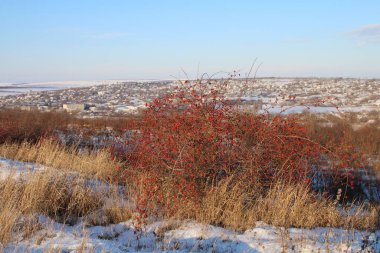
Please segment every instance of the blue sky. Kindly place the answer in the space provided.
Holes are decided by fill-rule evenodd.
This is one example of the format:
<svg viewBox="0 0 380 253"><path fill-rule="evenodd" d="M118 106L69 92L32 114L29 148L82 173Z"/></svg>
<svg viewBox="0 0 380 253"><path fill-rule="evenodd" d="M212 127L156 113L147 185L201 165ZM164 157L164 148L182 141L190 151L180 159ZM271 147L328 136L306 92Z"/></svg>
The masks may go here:
<svg viewBox="0 0 380 253"><path fill-rule="evenodd" d="M258 72L258 76L313 76L376 77L380 78L380 1L351 1L325 0L313 1L195 0L134 0L93 0L89 1L69 0L62 1L48 0L0 0L0 82L20 82L66 80L127 79L138 79L182 77L181 68L185 70L190 77L196 77L197 71L212 73L219 71L241 70L242 74L247 72L254 58L263 63Z"/></svg>

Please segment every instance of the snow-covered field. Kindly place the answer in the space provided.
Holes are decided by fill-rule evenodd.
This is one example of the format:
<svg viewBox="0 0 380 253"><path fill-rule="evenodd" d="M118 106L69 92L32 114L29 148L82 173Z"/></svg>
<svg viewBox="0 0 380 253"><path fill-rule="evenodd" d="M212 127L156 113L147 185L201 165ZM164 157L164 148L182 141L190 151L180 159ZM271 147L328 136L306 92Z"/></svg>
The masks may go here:
<svg viewBox="0 0 380 253"><path fill-rule="evenodd" d="M0 245L0 251L9 252L42 252L52 250L58 250L62 252L74 252L84 250L91 252L380 252L380 231L373 232L332 228L300 229L292 228L288 229L271 226L261 222L256 223L256 226L243 232L239 232L219 227L198 223L190 220L186 221L157 221L148 225L140 232L136 233L131 220L105 226L91 226L82 220L73 226L58 223L45 216L40 215L38 219L41 228L33 236L26 238L14 238L13 242L6 245ZM26 179L28 174L47 169L39 164L27 163L0 158L0 181L10 175Z"/></svg>
<svg viewBox="0 0 380 253"><path fill-rule="evenodd" d="M131 221L124 222L107 226L86 226L82 223L74 226L70 226L57 223L41 215L39 219L44 228L36 233L32 238L4 246L4 252L39 252L50 249L58 249L63 252L72 252L85 248L90 251L104 252L380 252L380 231L373 233L358 231L348 231L339 229L319 228L310 230L302 229L286 229L272 226L259 222L253 228L241 233L222 228L190 221L174 222L156 222L146 226L143 232L136 234Z"/></svg>
<svg viewBox="0 0 380 253"><path fill-rule="evenodd" d="M21 83L0 83L0 96L16 95L30 92L49 91L59 90L71 88L77 88L88 87L92 86L105 85L118 84L126 82L137 81L135 80L99 80L77 81L59 81L43 82ZM152 81L154 80L137 80L139 82Z"/></svg>

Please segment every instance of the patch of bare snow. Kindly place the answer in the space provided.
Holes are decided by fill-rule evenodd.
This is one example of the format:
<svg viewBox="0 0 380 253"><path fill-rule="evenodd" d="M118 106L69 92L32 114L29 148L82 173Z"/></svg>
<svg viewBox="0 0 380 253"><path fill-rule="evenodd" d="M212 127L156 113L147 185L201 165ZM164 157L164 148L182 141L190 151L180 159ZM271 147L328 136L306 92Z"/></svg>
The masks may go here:
<svg viewBox="0 0 380 253"><path fill-rule="evenodd" d="M1 157L0 158L0 180L4 180L10 176L11 175L15 178L22 177L26 175L27 174L43 170L45 169L45 167L41 165L34 163L24 162L12 160Z"/></svg>

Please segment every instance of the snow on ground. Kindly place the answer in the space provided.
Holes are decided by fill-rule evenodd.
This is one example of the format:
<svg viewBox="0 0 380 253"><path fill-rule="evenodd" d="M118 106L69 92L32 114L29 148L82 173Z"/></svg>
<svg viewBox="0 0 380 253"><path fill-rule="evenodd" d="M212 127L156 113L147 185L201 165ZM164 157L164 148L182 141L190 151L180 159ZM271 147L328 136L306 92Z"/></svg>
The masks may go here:
<svg viewBox="0 0 380 253"><path fill-rule="evenodd" d="M26 174L38 171L44 170L45 168L44 166L33 163L24 162L11 160L1 157L0 158L0 180L4 180L5 179L11 175L15 178L21 177L26 175Z"/></svg>
<svg viewBox="0 0 380 253"><path fill-rule="evenodd" d="M73 226L58 223L45 216L39 215L39 222L42 228L31 237L27 238L14 238L13 242L6 245L0 245L0 252L41 252L55 250L62 252L76 252L84 247L90 252L284 252L380 252L380 231L372 232L353 230L346 230L335 228L298 229L294 228L287 229L271 226L261 222L256 223L256 226L243 232L239 232L214 226L199 223L192 221L158 221L145 226L141 232L136 232L131 220L120 223L103 226L91 226L82 221ZM44 170L43 166L37 164L14 161L0 157L0 180L10 175L24 176L37 171Z"/></svg>
<svg viewBox="0 0 380 253"><path fill-rule="evenodd" d="M375 107L365 106L357 107L347 106L340 108L335 107L331 106L304 106L300 105L292 106L278 106L266 105L265 104L264 109L260 110L260 113L263 113L268 112L274 114L284 114L282 115L301 113L305 112L316 113L329 113L350 112L362 112L374 110L378 109Z"/></svg>
<svg viewBox="0 0 380 253"><path fill-rule="evenodd" d="M74 226L70 226L57 223L41 215L39 219L44 228L39 231L31 238L7 245L3 249L5 253L10 252L42 252L49 249L58 249L63 252L73 252L84 247L92 252L226 252L380 252L380 231L373 233L358 231L350 231L339 229L319 228L310 230L302 229L286 229L270 226L264 223L258 222L255 227L241 233L222 228L189 221L178 222L173 225L167 222L156 222L146 226L142 233L136 233L131 221L107 226L93 226L87 227L82 223Z"/></svg>

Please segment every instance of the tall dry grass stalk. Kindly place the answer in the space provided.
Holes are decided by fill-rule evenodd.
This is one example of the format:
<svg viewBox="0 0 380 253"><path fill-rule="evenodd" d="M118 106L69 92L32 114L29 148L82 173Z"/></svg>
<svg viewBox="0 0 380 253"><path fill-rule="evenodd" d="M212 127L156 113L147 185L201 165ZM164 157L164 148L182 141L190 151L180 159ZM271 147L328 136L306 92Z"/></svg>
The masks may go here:
<svg viewBox="0 0 380 253"><path fill-rule="evenodd" d="M33 219L24 219L29 216L36 218L39 213L48 216L59 222L75 223L79 217L84 217L85 222L94 225L105 225L111 223L116 223L130 219L131 215L130 206L116 185L89 180L89 178L107 181L116 171L117 163L110 160L109 154L105 149L97 152L80 152L75 148L65 148L51 139L47 139L36 144L25 142L18 144L0 144L0 155L9 159L36 163L47 166L45 170L28 174L22 177L16 177L16 174L9 176L6 180L0 181L0 242L9 242L15 235L25 237L33 233L38 227L38 223Z"/></svg>
<svg viewBox="0 0 380 253"><path fill-rule="evenodd" d="M103 206L104 198L103 193L97 191L86 182L85 178L78 175L56 172L58 171L46 171L30 174L27 179L15 178L11 175L5 180L0 182L0 242L7 242L16 234L24 234L28 231L33 230L30 225L26 230L25 217L41 214L48 216L58 221L66 223L75 223L77 219L97 210ZM36 221L32 224L37 225Z"/></svg>
<svg viewBox="0 0 380 253"><path fill-rule="evenodd" d="M192 218L205 223L218 225L239 230L245 230L254 226L257 221L263 221L274 226L289 227L311 228L320 227L339 227L370 230L379 228L379 206L372 206L368 207L360 206L353 209L348 208L341 210L333 200L324 198L320 199L315 198L310 192L307 187L301 184L295 185L286 185L279 183L273 185L270 189L264 190L257 188L247 187L243 182L228 179L212 190L204 197L200 207L195 212L190 213L186 210L186 206L182 206L178 211L176 215L181 218Z"/></svg>
<svg viewBox="0 0 380 253"><path fill-rule="evenodd" d="M109 180L116 171L117 166L116 162L111 161L109 153L107 150L101 150L97 152L79 152L75 147L67 148L59 144L55 141L51 139L47 139L35 144L24 142L20 144L8 143L0 145L0 156L10 159L28 162L32 162L47 166L56 169L68 171L74 171L79 172L84 175L93 177L104 180Z"/></svg>

